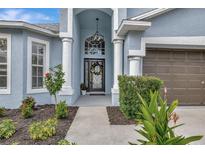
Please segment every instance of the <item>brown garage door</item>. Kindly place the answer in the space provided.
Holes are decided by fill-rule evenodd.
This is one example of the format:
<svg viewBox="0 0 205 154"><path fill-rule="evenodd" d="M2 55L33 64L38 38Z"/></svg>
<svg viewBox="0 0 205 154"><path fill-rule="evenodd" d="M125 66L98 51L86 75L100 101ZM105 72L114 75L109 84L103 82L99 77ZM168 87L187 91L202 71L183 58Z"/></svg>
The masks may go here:
<svg viewBox="0 0 205 154"><path fill-rule="evenodd" d="M165 85L168 91L168 95L167 97L169 102L174 101L172 100L178 99L181 105L205 105L205 50L200 49L180 49L150 48L146 48L146 55L143 60L143 74L146 75L156 76L164 80Z"/></svg>

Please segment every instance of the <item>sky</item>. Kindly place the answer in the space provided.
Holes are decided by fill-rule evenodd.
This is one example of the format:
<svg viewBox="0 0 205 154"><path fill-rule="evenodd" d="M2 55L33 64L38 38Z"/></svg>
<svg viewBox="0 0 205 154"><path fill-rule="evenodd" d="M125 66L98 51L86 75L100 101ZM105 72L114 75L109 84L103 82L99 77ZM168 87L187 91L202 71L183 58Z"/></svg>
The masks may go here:
<svg viewBox="0 0 205 154"><path fill-rule="evenodd" d="M59 9L55 8L17 8L19 9L11 8L0 8L0 20L6 20L23 21L31 23L58 23L59 21Z"/></svg>

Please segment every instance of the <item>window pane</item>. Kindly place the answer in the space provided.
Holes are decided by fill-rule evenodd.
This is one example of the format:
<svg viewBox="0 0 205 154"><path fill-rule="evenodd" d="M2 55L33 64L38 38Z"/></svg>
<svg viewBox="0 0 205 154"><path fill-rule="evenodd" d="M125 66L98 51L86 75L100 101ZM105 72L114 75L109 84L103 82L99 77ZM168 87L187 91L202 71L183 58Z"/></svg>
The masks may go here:
<svg viewBox="0 0 205 154"><path fill-rule="evenodd" d="M32 55L32 64L37 64L37 55Z"/></svg>
<svg viewBox="0 0 205 154"><path fill-rule="evenodd" d="M0 63L6 63L7 61L7 53L6 52L2 52L0 49Z"/></svg>
<svg viewBox="0 0 205 154"><path fill-rule="evenodd" d="M36 77L37 75L37 67L36 66L32 66L32 76Z"/></svg>
<svg viewBox="0 0 205 154"><path fill-rule="evenodd" d="M38 67L38 75L39 77L43 77L43 67Z"/></svg>
<svg viewBox="0 0 205 154"><path fill-rule="evenodd" d="M39 44L35 43L32 43L32 52L33 54L37 54L37 45Z"/></svg>
<svg viewBox="0 0 205 154"><path fill-rule="evenodd" d="M0 89L8 87L7 86L7 76L0 76Z"/></svg>
<svg viewBox="0 0 205 154"><path fill-rule="evenodd" d="M43 86L43 77L38 77L38 88L42 88Z"/></svg>
<svg viewBox="0 0 205 154"><path fill-rule="evenodd" d="M32 88L36 88L37 86L37 77L32 77Z"/></svg>
<svg viewBox="0 0 205 154"><path fill-rule="evenodd" d="M39 54L43 55L45 50L45 45L39 44L38 53Z"/></svg>
<svg viewBox="0 0 205 154"><path fill-rule="evenodd" d="M43 65L43 56L40 56L39 54L38 59L38 65Z"/></svg>
<svg viewBox="0 0 205 154"><path fill-rule="evenodd" d="M0 75L7 75L7 65L0 65Z"/></svg>

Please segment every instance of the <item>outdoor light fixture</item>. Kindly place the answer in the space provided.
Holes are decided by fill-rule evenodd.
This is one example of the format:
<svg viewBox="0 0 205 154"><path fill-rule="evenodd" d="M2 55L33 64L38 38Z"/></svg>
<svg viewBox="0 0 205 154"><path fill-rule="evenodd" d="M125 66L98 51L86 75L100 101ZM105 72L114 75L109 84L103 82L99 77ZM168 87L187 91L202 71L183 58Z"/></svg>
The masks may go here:
<svg viewBox="0 0 205 154"><path fill-rule="evenodd" d="M99 33L98 28L98 26L99 18L96 18L96 31L94 35L92 36L91 37L91 42L95 44L98 44L102 42L100 41L104 41L104 36L103 35Z"/></svg>

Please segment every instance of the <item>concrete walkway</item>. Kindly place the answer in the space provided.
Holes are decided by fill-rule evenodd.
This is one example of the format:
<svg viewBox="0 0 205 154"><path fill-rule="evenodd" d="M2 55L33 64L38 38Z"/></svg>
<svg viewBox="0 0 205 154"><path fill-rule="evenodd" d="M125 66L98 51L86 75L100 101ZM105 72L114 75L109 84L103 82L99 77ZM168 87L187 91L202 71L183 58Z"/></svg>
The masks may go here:
<svg viewBox="0 0 205 154"><path fill-rule="evenodd" d="M138 133L134 130L136 126L132 125L110 125L109 123L108 116L106 111L106 107L80 107L72 124L67 134L66 138L70 141L75 142L80 145L117 145L128 144L128 141L134 142L141 137ZM178 107L176 111L180 118L178 123L185 123L185 125L180 127L175 130L178 135L183 135L187 136L194 135L205 135L205 107ZM194 144L200 144L205 145L205 136L199 141L191 143ZM139 127L137 125L137 130Z"/></svg>
<svg viewBox="0 0 205 154"><path fill-rule="evenodd" d="M73 106L88 107L98 106L102 107L107 106L111 106L112 104L111 99L111 95L87 95L83 96L81 95L78 99L73 105Z"/></svg>
<svg viewBox="0 0 205 154"><path fill-rule="evenodd" d="M109 122L106 109L105 107L80 107L72 124L67 134L66 139L81 145L115 145L128 144L128 141L135 141L136 139L136 133L134 130L135 125L110 125Z"/></svg>

